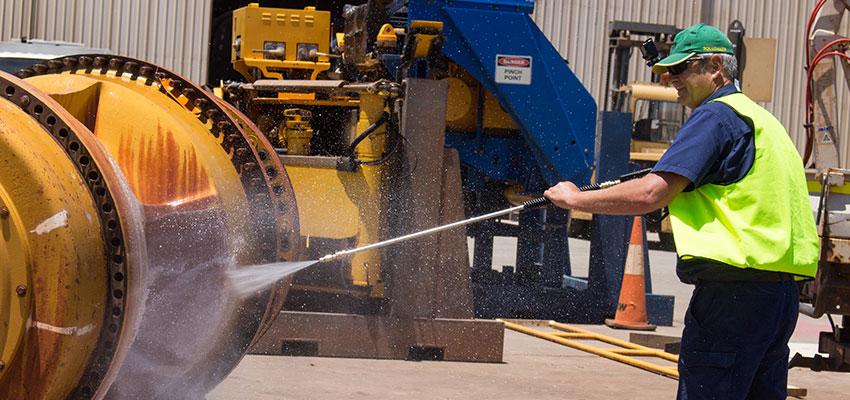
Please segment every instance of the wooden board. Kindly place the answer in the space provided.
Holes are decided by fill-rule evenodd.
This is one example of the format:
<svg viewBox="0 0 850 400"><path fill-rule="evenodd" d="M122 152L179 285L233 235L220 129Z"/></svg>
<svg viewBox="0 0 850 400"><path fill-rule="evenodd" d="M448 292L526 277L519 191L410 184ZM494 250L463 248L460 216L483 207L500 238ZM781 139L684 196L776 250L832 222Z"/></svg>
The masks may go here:
<svg viewBox="0 0 850 400"><path fill-rule="evenodd" d="M776 54L776 39L772 38L744 38L744 49L742 81L742 91L753 100L759 102L771 102L772 100L775 70Z"/></svg>

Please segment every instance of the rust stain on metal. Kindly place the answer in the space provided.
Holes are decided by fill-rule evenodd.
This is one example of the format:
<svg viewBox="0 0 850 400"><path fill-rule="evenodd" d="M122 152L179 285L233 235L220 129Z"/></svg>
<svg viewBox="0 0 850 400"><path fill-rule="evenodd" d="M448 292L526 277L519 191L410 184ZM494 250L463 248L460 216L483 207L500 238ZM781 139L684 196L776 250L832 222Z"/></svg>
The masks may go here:
<svg viewBox="0 0 850 400"><path fill-rule="evenodd" d="M132 188L141 201L148 204L183 203L190 200L209 196L215 192L206 169L198 159L195 148L181 145L176 138L174 133L158 124L155 134L140 136L128 132L121 136L117 160L124 169Z"/></svg>

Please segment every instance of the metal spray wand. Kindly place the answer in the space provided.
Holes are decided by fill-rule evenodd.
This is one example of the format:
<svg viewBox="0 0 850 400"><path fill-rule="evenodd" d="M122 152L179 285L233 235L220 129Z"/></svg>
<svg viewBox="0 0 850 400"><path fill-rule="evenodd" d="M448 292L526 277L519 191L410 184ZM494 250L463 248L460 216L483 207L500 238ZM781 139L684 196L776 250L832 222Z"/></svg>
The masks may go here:
<svg viewBox="0 0 850 400"><path fill-rule="evenodd" d="M509 214L514 212L542 207L551 203L546 197L540 197L524 202L519 205L498 211L455 222L394 238L355 248L340 251L326 255L316 261L321 262L329 261L352 254L364 251L383 247L400 242L458 227ZM604 189L621 183L630 180L642 177L650 172L651 168L641 170L623 175L614 180L579 187L579 191L588 191Z"/></svg>

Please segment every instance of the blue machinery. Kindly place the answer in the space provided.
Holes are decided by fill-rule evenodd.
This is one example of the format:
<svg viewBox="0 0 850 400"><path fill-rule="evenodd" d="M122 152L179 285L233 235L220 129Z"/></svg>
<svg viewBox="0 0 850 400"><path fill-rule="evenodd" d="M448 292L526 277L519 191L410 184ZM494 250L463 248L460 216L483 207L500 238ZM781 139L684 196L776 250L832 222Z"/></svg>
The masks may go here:
<svg viewBox="0 0 850 400"><path fill-rule="evenodd" d="M468 212L476 214L504 206L504 182L518 182L530 193L538 193L561 179L587 185L595 168L597 180L612 179L628 171L631 117L624 113L606 112L602 114L599 141L595 140L597 112L594 100L530 17L535 3L531 0L396 0L390 7L391 13L406 10L409 27L416 21L442 21L442 53L463 68L497 98L502 107L513 119L522 134L513 137L484 134L479 120L477 132L447 132L446 145L458 149L463 170L463 184ZM472 277L476 317L515 317L598 323L614 312L621 280L631 222L629 217L595 216L592 225L590 263L588 277L574 277L570 266L567 225L569 213L553 207L521 213L518 225L492 222L470 227L468 233L475 237ZM516 266L499 272L491 268L494 236L514 236L518 238ZM673 297L647 293L647 302L650 324L672 325ZM646 289L651 292L650 272L646 262Z"/></svg>

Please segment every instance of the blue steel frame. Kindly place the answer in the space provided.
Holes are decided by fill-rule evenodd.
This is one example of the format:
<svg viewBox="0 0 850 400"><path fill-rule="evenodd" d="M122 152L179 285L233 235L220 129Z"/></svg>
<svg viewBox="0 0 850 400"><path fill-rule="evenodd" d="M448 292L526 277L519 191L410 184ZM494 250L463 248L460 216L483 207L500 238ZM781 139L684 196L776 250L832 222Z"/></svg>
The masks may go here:
<svg viewBox="0 0 850 400"><path fill-rule="evenodd" d="M443 54L466 70L496 97L520 128L522 135L517 138L491 137L478 133L446 132L446 145L459 151L461 163L467 168L464 178L464 191L482 191L486 180L520 182L531 192L539 192L560 181L569 180L581 185L589 182L595 165L599 164L598 179L612 179L628 171L629 143L631 135L631 118L629 114L603 113L601 141L596 149L596 126L597 110L595 101L529 16L534 10L534 0L407 0L408 23L417 20L443 21ZM487 318L511 316L601 324L604 318L613 315L619 292L630 227L630 217L595 216L592 224L591 257L587 279L571 276L566 227L568 213L553 207L521 213L519 227L511 230L491 222L469 229L476 242L472 274L476 316ZM496 55L528 56L532 58L531 85L496 83ZM516 267L505 267L501 273L491 269L493 236L518 236ZM672 324L672 297L648 294L649 322L664 325ZM599 161L595 159L594 150L599 150Z"/></svg>
<svg viewBox="0 0 850 400"><path fill-rule="evenodd" d="M447 145L458 149L463 163L492 178L523 182L529 192L538 192L560 181L568 180L581 184L589 183L593 167L596 115L596 102L529 16L533 12L534 2L530 0L408 0L408 20L435 20L444 22L442 53L464 68L495 96L517 123L522 133L522 140L498 139L460 133L447 135ZM532 57L531 85L496 83L496 55L512 55Z"/></svg>

